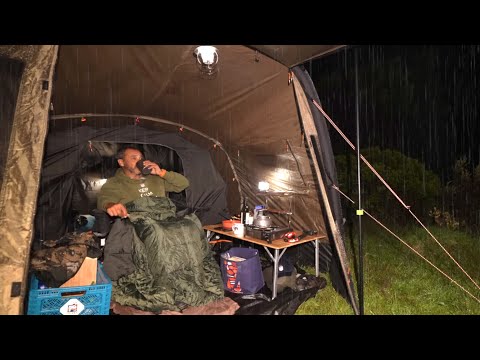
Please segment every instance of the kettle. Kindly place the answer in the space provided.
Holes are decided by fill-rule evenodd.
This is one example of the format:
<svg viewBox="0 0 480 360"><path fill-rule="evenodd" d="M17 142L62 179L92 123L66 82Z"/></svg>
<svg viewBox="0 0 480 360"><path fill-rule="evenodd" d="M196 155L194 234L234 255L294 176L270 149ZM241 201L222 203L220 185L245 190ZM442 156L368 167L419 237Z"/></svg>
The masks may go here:
<svg viewBox="0 0 480 360"><path fill-rule="evenodd" d="M253 221L253 225L260 228L267 228L272 226L272 220L269 215L265 215L265 210L259 210L256 217L255 217Z"/></svg>

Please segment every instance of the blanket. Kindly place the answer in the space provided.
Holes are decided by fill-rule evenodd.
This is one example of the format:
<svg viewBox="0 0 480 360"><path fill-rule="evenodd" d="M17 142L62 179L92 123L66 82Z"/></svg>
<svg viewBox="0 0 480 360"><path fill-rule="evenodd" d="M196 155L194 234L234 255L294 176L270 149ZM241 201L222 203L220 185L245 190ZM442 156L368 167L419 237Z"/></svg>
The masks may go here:
<svg viewBox="0 0 480 360"><path fill-rule="evenodd" d="M133 238L132 252L135 269L133 273L124 276L113 282L112 293L112 298L121 305L133 306L140 309L157 312L164 310L180 311L184 308L190 306L201 306L224 297L223 287L220 270L209 247L200 221L195 214L190 214L183 217L175 217L175 205L167 197L144 197L126 204L130 220L135 230Z"/></svg>

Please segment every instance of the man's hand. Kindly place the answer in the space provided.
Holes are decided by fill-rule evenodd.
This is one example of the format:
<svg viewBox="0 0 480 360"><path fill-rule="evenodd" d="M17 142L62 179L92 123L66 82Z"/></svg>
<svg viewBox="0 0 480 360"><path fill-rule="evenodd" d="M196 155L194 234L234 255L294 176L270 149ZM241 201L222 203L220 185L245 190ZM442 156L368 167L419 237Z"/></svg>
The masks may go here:
<svg viewBox="0 0 480 360"><path fill-rule="evenodd" d="M127 210L123 204L119 203L113 204L115 203L108 203L106 207L106 211L109 215L113 217L117 216L123 218L124 218L128 217L128 213Z"/></svg>
<svg viewBox="0 0 480 360"><path fill-rule="evenodd" d="M155 163L148 160L145 160L144 162L144 166L150 169L151 169L151 174L156 175L157 175L163 178L165 175L167 171L165 169L161 169L158 164Z"/></svg>

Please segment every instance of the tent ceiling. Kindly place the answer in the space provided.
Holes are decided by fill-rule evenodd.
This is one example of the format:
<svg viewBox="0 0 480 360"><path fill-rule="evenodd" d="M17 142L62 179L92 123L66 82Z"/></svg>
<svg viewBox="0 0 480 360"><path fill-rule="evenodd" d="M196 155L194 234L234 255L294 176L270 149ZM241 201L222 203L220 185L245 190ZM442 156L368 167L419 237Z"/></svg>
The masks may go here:
<svg viewBox="0 0 480 360"><path fill-rule="evenodd" d="M235 147L250 146L259 150L263 146L285 138L285 134L298 134L298 118L294 104L293 89L288 83L288 67L262 53L271 52L289 64L311 56L331 51L339 46L326 45L312 46L280 46L259 46L260 55L252 47L237 45L217 45L219 56L219 71L216 79L205 79L200 76L194 55L195 45L66 45L60 47L53 97L54 114L96 113L142 115L158 117L190 126ZM252 130L257 135L252 137Z"/></svg>
<svg viewBox="0 0 480 360"><path fill-rule="evenodd" d="M292 67L311 59L325 55L346 46L344 45L248 45L288 67Z"/></svg>

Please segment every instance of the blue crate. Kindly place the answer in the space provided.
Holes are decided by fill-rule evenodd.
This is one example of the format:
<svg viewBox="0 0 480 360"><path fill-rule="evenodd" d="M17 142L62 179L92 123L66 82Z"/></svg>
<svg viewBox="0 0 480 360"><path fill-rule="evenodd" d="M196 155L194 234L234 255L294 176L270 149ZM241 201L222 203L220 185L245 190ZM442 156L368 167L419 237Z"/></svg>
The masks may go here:
<svg viewBox="0 0 480 360"><path fill-rule="evenodd" d="M102 267L99 262L97 270L97 284L88 286L84 286L60 288L53 288L39 289L39 281L34 274L31 276L27 315L62 315L61 308L65 305L70 314L79 315L108 315L109 313L112 286L111 281L104 272ZM77 310L84 305L84 309L80 312Z"/></svg>

